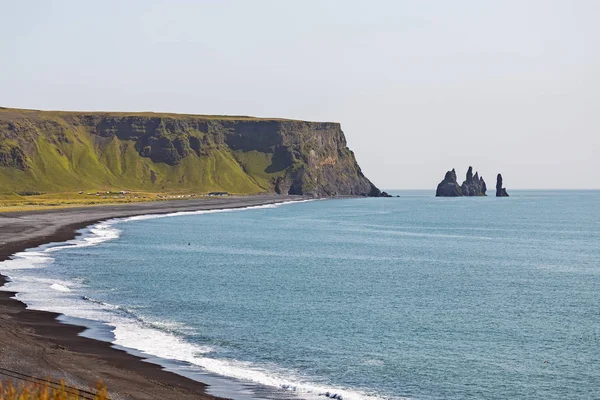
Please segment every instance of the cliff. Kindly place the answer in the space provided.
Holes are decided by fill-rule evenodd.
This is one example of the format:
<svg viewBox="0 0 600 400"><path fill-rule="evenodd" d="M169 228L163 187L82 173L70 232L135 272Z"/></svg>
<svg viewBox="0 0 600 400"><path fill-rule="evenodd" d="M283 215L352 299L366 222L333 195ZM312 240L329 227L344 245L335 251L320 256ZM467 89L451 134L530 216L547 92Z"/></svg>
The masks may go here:
<svg viewBox="0 0 600 400"><path fill-rule="evenodd" d="M345 195L361 195L378 196L382 194L362 173L338 123L329 123L243 117L142 113L104 113L43 111L0 108L0 193L32 191L52 192L106 188L154 191L192 190L197 192L226 191L232 193L250 193L275 192L284 194Z"/></svg>

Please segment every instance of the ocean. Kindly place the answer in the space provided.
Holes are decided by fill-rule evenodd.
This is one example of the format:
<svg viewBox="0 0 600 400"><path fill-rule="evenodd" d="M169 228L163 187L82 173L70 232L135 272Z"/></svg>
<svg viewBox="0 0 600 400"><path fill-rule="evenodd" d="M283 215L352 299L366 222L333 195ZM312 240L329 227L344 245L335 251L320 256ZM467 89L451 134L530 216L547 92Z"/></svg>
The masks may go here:
<svg viewBox="0 0 600 400"><path fill-rule="evenodd" d="M144 216L102 222L82 230L78 239L26 251L0 265L0 271L13 279L6 287L32 308L64 313L64 320L90 326L87 335L109 341L179 373L212 383L211 392L236 398L303 399L512 399L600 399L600 191L510 191L511 198L435 198L430 191L391 192L402 197L321 200L216 212L181 213L169 216Z"/></svg>

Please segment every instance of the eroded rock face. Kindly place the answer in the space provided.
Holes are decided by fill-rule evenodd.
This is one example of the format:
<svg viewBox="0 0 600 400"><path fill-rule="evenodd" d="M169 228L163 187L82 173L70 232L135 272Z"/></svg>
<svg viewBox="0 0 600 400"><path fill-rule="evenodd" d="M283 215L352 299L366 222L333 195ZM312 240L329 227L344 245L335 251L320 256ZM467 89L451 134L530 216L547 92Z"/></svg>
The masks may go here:
<svg viewBox="0 0 600 400"><path fill-rule="evenodd" d="M503 179L501 174L498 174L497 176L496 193L496 197L509 197L509 196L506 191L506 189L502 187L503 183Z"/></svg>
<svg viewBox="0 0 600 400"><path fill-rule="evenodd" d="M436 197L458 197L463 195L461 186L458 184L457 179L456 173L454 169L450 170L452 171L447 171L445 176L438 186L436 192Z"/></svg>
<svg viewBox="0 0 600 400"><path fill-rule="evenodd" d="M18 147L14 146L4 146L0 145L0 166L5 167L14 168L22 170L28 169L26 157L22 149Z"/></svg>
<svg viewBox="0 0 600 400"><path fill-rule="evenodd" d="M471 166L469 166L466 176L466 179L463 183L461 187L463 196L485 196L486 194L487 187L482 177L480 178L477 171L473 176L473 170Z"/></svg>

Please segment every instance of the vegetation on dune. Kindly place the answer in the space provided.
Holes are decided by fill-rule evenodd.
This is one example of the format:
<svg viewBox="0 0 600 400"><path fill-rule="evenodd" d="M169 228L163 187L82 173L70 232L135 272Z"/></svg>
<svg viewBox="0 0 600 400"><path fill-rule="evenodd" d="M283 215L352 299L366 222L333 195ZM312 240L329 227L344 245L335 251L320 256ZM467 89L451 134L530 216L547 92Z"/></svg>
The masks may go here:
<svg viewBox="0 0 600 400"><path fill-rule="evenodd" d="M0 381L0 400L109 400L106 387L100 383L97 386L94 390L79 390L68 386L62 381L58 384L48 382L30 383L16 386L13 386L10 381L4 384Z"/></svg>
<svg viewBox="0 0 600 400"><path fill-rule="evenodd" d="M301 194L369 194L373 186L360 172L352 152L348 149L339 124L245 117L141 113L99 113L0 109L0 193L50 193L76 191L117 190L133 190L158 193L189 190L199 193L218 191L242 194L270 192Z"/></svg>

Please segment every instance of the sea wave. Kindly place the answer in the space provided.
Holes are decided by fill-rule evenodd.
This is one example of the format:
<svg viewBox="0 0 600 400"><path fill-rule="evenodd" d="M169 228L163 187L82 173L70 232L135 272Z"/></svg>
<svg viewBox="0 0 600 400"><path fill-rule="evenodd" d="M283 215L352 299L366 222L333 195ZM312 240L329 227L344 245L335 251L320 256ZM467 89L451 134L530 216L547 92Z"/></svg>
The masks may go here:
<svg viewBox="0 0 600 400"><path fill-rule="evenodd" d="M57 312L72 317L101 322L109 326L114 336L114 344L135 350L152 357L185 362L203 371L230 378L275 388L307 398L327 398L357 400L382 398L373 393L316 383L296 372L282 369L276 366L266 366L238 360L212 358L215 348L188 342L184 336L191 328L169 321L152 320L133 309L95 299L84 294L86 286L81 280L69 280L53 279L36 276L33 270L48 267L54 260L52 253L62 250L99 245L104 242L119 238L121 232L115 225L121 222L134 221L186 215L195 215L253 209L277 208L287 202L241 208L182 212L153 215L143 215L102 221L80 231L78 237L63 243L47 244L31 250L17 253L8 260L0 263L0 272L9 276L11 281L0 290L17 292L16 297L32 309Z"/></svg>

